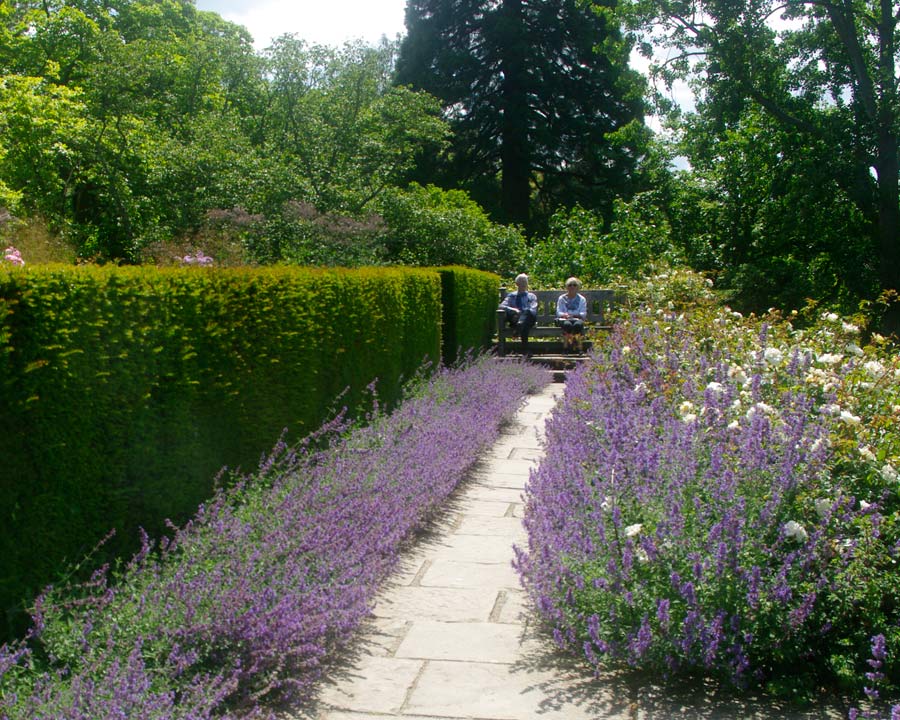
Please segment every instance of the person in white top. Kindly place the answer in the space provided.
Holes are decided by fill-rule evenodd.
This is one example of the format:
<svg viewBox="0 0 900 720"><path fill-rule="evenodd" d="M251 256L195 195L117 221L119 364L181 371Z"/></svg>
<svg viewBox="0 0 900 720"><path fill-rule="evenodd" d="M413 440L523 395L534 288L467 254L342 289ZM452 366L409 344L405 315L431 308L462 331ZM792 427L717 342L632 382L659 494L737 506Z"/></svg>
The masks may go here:
<svg viewBox="0 0 900 720"><path fill-rule="evenodd" d="M581 286L580 282L576 277L571 277L565 282L566 292L558 298L556 313L556 323L563 331L564 349L570 351L577 347L581 352L581 342L584 331L584 324L587 314L587 299L578 292Z"/></svg>

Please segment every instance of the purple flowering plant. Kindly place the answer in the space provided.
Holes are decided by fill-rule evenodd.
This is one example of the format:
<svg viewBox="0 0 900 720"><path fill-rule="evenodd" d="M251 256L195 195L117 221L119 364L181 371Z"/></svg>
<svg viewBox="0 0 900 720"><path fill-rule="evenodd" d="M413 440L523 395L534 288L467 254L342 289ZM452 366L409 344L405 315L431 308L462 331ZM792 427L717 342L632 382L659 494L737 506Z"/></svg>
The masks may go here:
<svg viewBox="0 0 900 720"><path fill-rule="evenodd" d="M825 686L857 693L865 683L873 636L884 635L886 649L878 669L882 700L895 702L900 681L900 597L897 463L900 361L886 346L859 348L857 326L829 315L804 332L773 313L765 318L747 318L715 304L702 280L681 274L649 281L653 304L638 304L567 385L565 397L547 425L546 455L526 489L527 547L518 550L517 565L527 590L560 645L575 650L596 666L628 665L674 675L703 674L796 697Z"/></svg>
<svg viewBox="0 0 900 720"><path fill-rule="evenodd" d="M440 507L529 392L547 381L545 373L527 365L478 358L452 370L442 369L411 382L405 399L391 414L375 408L366 423L348 423L339 415L296 447L279 444L253 475L247 476L200 507L194 519L157 544L144 537L143 549L124 567L97 570L91 582L77 588L49 589L35 605L33 628L22 641L0 648L0 718L148 718L273 717L277 704L302 701L312 694L323 663L348 640L371 608L380 585L396 565L400 549Z"/></svg>

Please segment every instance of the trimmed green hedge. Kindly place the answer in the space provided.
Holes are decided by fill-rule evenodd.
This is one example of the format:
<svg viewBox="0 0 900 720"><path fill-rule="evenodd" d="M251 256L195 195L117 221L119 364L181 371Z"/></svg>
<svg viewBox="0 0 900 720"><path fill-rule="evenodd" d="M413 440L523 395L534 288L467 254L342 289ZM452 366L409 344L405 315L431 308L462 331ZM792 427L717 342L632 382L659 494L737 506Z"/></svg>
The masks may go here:
<svg viewBox="0 0 900 720"><path fill-rule="evenodd" d="M442 356L445 364L452 364L462 354L471 349L485 349L490 346L495 329L495 313L498 303L499 276L491 273L456 266L436 268L441 277L443 314Z"/></svg>
<svg viewBox="0 0 900 720"><path fill-rule="evenodd" d="M101 555L111 557L134 549L138 524L158 536L165 518L182 521L210 496L215 475L222 466L252 468L287 427L292 440L319 426L345 387L350 391L339 401L355 411L367 400L366 387L377 377L380 400L389 403L398 397L401 378L413 375L426 357L437 359L441 340L441 276L436 270L373 268L343 271L284 268L244 270L66 267L0 270L0 605L12 619L20 602L57 577L65 563L79 560L113 526L119 531Z"/></svg>

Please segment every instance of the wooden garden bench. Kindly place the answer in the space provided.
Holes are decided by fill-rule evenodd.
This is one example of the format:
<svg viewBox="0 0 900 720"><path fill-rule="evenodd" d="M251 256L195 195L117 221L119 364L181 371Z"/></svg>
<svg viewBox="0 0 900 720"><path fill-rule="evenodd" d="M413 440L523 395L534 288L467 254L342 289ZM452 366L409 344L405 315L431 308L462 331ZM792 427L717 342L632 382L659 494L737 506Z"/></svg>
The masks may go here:
<svg viewBox="0 0 900 720"><path fill-rule="evenodd" d="M557 300L564 290L541 290L532 292L537 296L538 306L536 323L529 333L529 345L532 350L542 349L540 343L532 344L531 340L537 338L562 338L562 329L555 325ZM604 314L607 308L615 304L616 292L608 289L579 290L587 302L587 317L585 321L585 334L600 330L609 330L611 326L604 323ZM512 340L513 328L507 326L505 311L499 308L496 314L497 321L498 354L503 357L507 351L507 339L511 340L517 345L519 340ZM500 303L506 297L509 291L504 287L500 287ZM558 347L555 343L545 349L557 350L562 347L560 342Z"/></svg>

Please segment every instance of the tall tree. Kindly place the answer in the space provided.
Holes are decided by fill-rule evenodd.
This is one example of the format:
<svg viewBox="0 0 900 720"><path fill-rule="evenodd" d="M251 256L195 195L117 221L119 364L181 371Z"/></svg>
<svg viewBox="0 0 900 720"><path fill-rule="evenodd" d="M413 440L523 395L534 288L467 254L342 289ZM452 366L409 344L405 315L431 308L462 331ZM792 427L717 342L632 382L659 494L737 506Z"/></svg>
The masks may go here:
<svg viewBox="0 0 900 720"><path fill-rule="evenodd" d="M276 159L285 172L279 180L281 198L312 202L318 210L356 214L363 211L391 185L397 184L414 163L417 150L424 148L437 153L444 143L447 129L435 97L390 84L395 45L387 42L378 47L350 43L339 49L315 45L311 47L291 34L280 37L267 52L272 97L266 120L268 156Z"/></svg>
<svg viewBox="0 0 900 720"><path fill-rule="evenodd" d="M631 45L622 35L614 12L616 0L611 0L601 11L593 12L578 0L408 0L406 20L408 33L402 44L397 69L397 82L426 90L439 98L455 132L452 147L437 170L443 173L445 183L465 187L479 200L486 201L485 187L496 193L495 179L500 178L499 207L502 220L530 226L533 219L533 198L546 207L580 202L592 206L611 206L613 197L627 190L640 153L640 133L621 132L630 125L643 123L643 80L627 67Z"/></svg>
<svg viewBox="0 0 900 720"><path fill-rule="evenodd" d="M882 289L900 289L900 189L898 185L900 126L900 96L898 92L898 7L886 0L638 0L642 22L661 31L657 38L679 51L664 70L693 77L702 99L698 107L708 129L722 136L745 127L749 112L763 111L795 148L806 148L808 157L818 156L821 160L807 164L806 182L822 186L834 184L854 205L869 226L869 253L875 258ZM894 329L900 329L898 318L893 318Z"/></svg>

